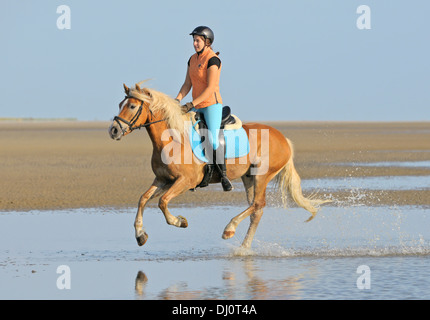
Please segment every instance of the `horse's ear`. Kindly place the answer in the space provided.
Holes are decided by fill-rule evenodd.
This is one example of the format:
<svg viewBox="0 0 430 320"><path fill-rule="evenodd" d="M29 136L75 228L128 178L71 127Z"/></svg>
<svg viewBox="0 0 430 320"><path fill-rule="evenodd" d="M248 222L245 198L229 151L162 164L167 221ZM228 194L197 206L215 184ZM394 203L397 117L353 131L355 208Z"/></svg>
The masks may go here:
<svg viewBox="0 0 430 320"><path fill-rule="evenodd" d="M137 85L136 83L135 87L138 92L141 92L142 91L138 83Z"/></svg>
<svg viewBox="0 0 430 320"><path fill-rule="evenodd" d="M123 83L125 93L128 95L129 93L129 88Z"/></svg>

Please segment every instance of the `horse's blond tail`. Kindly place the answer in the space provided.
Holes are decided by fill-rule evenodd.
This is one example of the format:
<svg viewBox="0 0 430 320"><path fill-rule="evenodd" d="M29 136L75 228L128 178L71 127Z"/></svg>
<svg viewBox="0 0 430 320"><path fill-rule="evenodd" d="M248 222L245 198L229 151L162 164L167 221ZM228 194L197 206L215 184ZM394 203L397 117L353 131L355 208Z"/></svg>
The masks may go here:
<svg viewBox="0 0 430 320"><path fill-rule="evenodd" d="M313 219L319 210L321 204L331 202L331 200L322 200L310 198L307 198L303 195L301 185L301 179L296 170L294 166L293 158L294 154L292 142L287 138L286 138L291 150L291 155L289 160L285 166L280 171L275 178L276 183L281 192L282 200L284 207L288 206L287 205L287 197L288 191L296 204L310 212L313 215L305 222L308 222Z"/></svg>

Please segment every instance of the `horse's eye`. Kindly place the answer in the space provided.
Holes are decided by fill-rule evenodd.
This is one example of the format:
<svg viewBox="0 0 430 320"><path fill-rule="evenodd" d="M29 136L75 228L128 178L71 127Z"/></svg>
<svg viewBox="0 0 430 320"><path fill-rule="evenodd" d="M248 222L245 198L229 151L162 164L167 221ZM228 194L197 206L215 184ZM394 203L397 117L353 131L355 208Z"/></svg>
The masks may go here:
<svg viewBox="0 0 430 320"><path fill-rule="evenodd" d="M131 105L130 108L133 109L135 108L135 105Z"/></svg>

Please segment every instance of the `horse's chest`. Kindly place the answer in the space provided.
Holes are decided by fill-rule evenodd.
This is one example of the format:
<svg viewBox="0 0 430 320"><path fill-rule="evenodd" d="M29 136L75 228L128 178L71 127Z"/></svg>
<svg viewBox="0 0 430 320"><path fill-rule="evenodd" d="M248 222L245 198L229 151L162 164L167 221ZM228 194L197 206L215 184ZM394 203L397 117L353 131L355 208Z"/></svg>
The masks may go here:
<svg viewBox="0 0 430 320"><path fill-rule="evenodd" d="M170 181L175 180L175 176L171 170L165 165L164 164L160 164L159 161L155 161L154 158L152 162L152 167L153 171L157 178Z"/></svg>

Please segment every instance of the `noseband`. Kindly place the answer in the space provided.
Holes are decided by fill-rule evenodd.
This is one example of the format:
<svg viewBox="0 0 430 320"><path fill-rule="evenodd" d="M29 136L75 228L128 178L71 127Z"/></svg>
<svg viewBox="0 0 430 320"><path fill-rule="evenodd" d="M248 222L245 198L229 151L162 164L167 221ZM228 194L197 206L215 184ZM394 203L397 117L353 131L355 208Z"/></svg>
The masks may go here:
<svg viewBox="0 0 430 320"><path fill-rule="evenodd" d="M123 134L127 133L126 132L126 131L121 124L121 122L127 124L130 131L131 132L134 130L144 128L142 127L147 127L153 124L159 122L164 121L167 119L163 119L154 121L137 126L134 126L141 114L143 109L143 101L134 97L126 96L125 99L132 98L139 100L141 103L138 110L131 120L129 121L126 120L118 116L115 116L113 120L115 122L117 122ZM153 113L152 112L148 106L148 115L149 113L154 117Z"/></svg>

